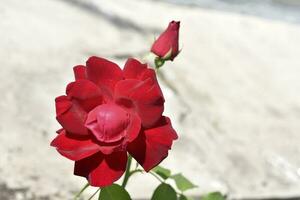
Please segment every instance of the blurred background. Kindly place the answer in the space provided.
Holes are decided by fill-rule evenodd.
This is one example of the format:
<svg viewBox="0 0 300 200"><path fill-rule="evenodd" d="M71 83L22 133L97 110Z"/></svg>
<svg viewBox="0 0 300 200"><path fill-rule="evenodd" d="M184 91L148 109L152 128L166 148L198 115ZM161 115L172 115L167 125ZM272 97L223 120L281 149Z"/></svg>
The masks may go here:
<svg viewBox="0 0 300 200"><path fill-rule="evenodd" d="M78 64L84 64L90 55L106 57L118 63L122 66L128 56L141 57L148 52L153 41L172 19L181 21L180 43L183 50L173 63L168 63L162 68L159 80L166 98L165 113L170 116L180 137L175 143L167 158L161 165L172 169L173 173L181 172L200 187L190 191L191 195L199 196L209 191L221 191L232 199L300 199L300 7L299 0L116 0L1 0L0 5L0 187L0 200L55 200L70 199L86 182L83 178L73 176L73 162L62 157L48 144L56 136L55 131L60 127L55 118L54 98L64 93L66 84L73 80L72 67ZM148 199L158 183L152 176L138 175L130 180L128 188L134 199ZM96 189L90 188L82 199L87 199Z"/></svg>

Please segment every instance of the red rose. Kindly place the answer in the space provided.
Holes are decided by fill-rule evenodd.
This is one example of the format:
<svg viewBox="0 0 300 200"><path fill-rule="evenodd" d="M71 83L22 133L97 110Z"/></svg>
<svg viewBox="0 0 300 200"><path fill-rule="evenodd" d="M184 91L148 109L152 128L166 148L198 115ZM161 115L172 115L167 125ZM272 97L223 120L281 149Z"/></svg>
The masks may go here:
<svg viewBox="0 0 300 200"><path fill-rule="evenodd" d="M142 64L138 61L134 59L128 59L123 70L122 70L114 63L102 58L96 57L92 57L87 60L86 66L78 66L74 67L75 79L77 81L69 83L66 89L66 96L60 96L56 98L56 107L57 119L63 128L59 130L56 138L52 141L51 146L55 146L59 153L75 162L74 174L81 176L86 177L91 185L101 187L110 185L121 177L126 168L127 160L127 152L135 158L147 172L161 162L168 155L168 151L171 147L173 140L177 139L177 135L171 125L170 119L162 115L164 108L164 98L156 78L154 70L147 68L147 64Z"/></svg>
<svg viewBox="0 0 300 200"><path fill-rule="evenodd" d="M151 51L152 52L161 58L165 60L173 60L177 56L179 52L178 47L179 34L180 22L179 22L174 21L170 22L167 28L159 37L154 43L152 46Z"/></svg>

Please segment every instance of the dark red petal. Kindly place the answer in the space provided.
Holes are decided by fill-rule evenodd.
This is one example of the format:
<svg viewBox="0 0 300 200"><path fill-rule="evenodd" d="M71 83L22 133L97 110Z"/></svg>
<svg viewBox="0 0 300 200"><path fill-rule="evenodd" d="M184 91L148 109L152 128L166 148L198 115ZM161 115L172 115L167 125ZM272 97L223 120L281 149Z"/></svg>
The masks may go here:
<svg viewBox="0 0 300 200"><path fill-rule="evenodd" d="M87 113L77 104L72 102L65 96L60 96L55 99L56 103L56 111L57 115L56 117L57 121L61 124L63 128L72 133L82 135L86 135L88 134L88 130L84 125L85 121L87 117Z"/></svg>
<svg viewBox="0 0 300 200"><path fill-rule="evenodd" d="M99 87L92 82L88 80L81 79L71 83L67 85L66 93L70 99L73 99L77 100L82 107L88 112L94 108L95 107L103 103L103 99L101 91Z"/></svg>
<svg viewBox="0 0 300 200"><path fill-rule="evenodd" d="M56 133L59 134L65 131L63 128L61 128L57 130Z"/></svg>
<svg viewBox="0 0 300 200"><path fill-rule="evenodd" d="M97 187L102 187L109 186L120 178L126 169L127 157L127 153L123 151L124 152L116 152L110 155L106 155L99 153L95 154L92 156L79 161L75 162L74 174L80 176L86 177L90 185Z"/></svg>
<svg viewBox="0 0 300 200"><path fill-rule="evenodd" d="M123 79L123 75L122 71L117 64L114 63L103 58L93 56L89 58L86 64L87 66L87 75L88 79L92 81L101 88L112 94L115 85L118 81Z"/></svg>
<svg viewBox="0 0 300 200"><path fill-rule="evenodd" d="M138 138L128 145L128 151L143 167L147 171L151 170L151 169L159 164L163 159L167 157L169 148L170 150L172 145L173 140L177 139L177 135L175 131L172 127L170 121L167 117L163 117L159 122L158 126L153 128L142 131L139 135Z"/></svg>
<svg viewBox="0 0 300 200"><path fill-rule="evenodd" d="M86 67L82 65L80 65L73 67L73 68L75 79L76 80L85 79L87 78L86 73Z"/></svg>
<svg viewBox="0 0 300 200"><path fill-rule="evenodd" d="M59 135L57 135L55 139L51 142L51 146L56 147L56 148L59 153L67 158L75 161L83 159L96 153L99 151L99 147L97 144L93 143L91 139L87 138L81 138L68 135L64 130L62 131L61 131Z"/></svg>
<svg viewBox="0 0 300 200"><path fill-rule="evenodd" d="M127 102L127 105L122 106L128 106L128 100L133 101L133 108L138 114L142 121L143 127L150 127L159 120L163 112L164 108L164 100L163 95L159 86L156 81L155 81L150 78L146 79L148 80L142 81L131 79L120 81L116 84L115 91L115 99L118 104L122 105L122 103Z"/></svg>

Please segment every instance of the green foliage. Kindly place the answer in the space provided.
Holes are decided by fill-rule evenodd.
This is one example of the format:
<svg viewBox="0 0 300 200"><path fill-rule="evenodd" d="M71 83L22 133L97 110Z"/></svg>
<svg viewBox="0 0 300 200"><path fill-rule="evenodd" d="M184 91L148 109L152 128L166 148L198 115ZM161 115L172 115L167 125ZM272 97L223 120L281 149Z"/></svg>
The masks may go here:
<svg viewBox="0 0 300 200"><path fill-rule="evenodd" d="M113 185L103 188L102 188L99 196L99 200L131 200L130 196L126 190L122 187L120 185L114 184Z"/></svg>
<svg viewBox="0 0 300 200"><path fill-rule="evenodd" d="M201 200L224 200L226 199L225 196L224 196L219 192L213 192L211 193L210 193L201 198Z"/></svg>
<svg viewBox="0 0 300 200"><path fill-rule="evenodd" d="M172 178L175 182L178 189L183 192L185 191L196 187L196 185L195 185L180 173L178 174L173 175L169 178Z"/></svg>
<svg viewBox="0 0 300 200"><path fill-rule="evenodd" d="M169 169L159 166L158 166L151 170L154 173L163 179L165 181L160 181L163 182L156 189L153 195L151 200L176 200L177 198L177 194L178 194L179 198L177 199L181 200L193 200L193 198L188 197L182 192L186 192L185 191L196 187L196 185L195 185L180 173L179 174L171 175L171 171ZM179 193L176 192L174 188L164 182L169 178L175 181L177 189L181 192Z"/></svg>
<svg viewBox="0 0 300 200"><path fill-rule="evenodd" d="M152 200L177 200L177 195L175 190L170 185L165 183L161 183L155 190L151 199Z"/></svg>
<svg viewBox="0 0 300 200"><path fill-rule="evenodd" d="M155 167L152 171L156 173L158 175L165 180L169 178L171 175L171 171L169 169L161 167L162 166L159 166Z"/></svg>

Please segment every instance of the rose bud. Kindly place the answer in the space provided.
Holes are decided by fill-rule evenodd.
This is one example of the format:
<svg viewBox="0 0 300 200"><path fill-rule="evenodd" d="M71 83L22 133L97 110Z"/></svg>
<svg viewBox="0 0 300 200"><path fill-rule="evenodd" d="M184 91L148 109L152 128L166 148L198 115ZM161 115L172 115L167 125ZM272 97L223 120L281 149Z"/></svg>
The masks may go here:
<svg viewBox="0 0 300 200"><path fill-rule="evenodd" d="M180 22L178 21L171 21L166 29L153 44L150 51L157 55L160 59L165 60L163 61L169 60L173 61L173 59L177 56L179 52L178 47L179 34Z"/></svg>

